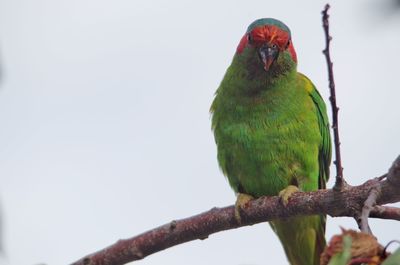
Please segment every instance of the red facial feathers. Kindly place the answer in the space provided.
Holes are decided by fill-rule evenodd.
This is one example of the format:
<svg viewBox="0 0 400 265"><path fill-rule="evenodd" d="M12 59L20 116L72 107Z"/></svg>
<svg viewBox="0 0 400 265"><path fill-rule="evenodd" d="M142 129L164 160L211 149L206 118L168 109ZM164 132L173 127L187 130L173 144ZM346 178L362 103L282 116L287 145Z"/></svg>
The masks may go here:
<svg viewBox="0 0 400 265"><path fill-rule="evenodd" d="M248 44L255 47L260 47L266 43L273 44L277 45L280 51L283 51L287 49L290 53L294 61L297 62L297 57L291 40L290 39L289 33L274 25L265 25L254 28L251 32L246 33L242 38L237 48L237 53L241 53ZM252 41L249 44L249 39Z"/></svg>
<svg viewBox="0 0 400 265"><path fill-rule="evenodd" d="M292 42L291 40L288 48L287 48L290 53L293 60L293 61L297 63L297 56Z"/></svg>
<svg viewBox="0 0 400 265"><path fill-rule="evenodd" d="M248 42L248 34L246 33L241 39L239 44L237 48L237 53L240 54L244 49L247 46Z"/></svg>

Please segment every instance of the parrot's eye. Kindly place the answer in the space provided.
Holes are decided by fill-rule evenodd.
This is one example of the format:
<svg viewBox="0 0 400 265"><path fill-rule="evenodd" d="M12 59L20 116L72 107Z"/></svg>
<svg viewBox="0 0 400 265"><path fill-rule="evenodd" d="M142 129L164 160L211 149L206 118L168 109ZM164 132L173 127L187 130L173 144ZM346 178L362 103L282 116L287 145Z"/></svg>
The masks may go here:
<svg viewBox="0 0 400 265"><path fill-rule="evenodd" d="M290 40L289 39L286 45L286 50L288 48L290 44Z"/></svg>
<svg viewBox="0 0 400 265"><path fill-rule="evenodd" d="M251 42L252 44L253 39L251 35L252 34L248 34L247 38L250 44Z"/></svg>
<svg viewBox="0 0 400 265"><path fill-rule="evenodd" d="M276 43L275 45L274 43L271 47L274 49L278 48L277 47Z"/></svg>

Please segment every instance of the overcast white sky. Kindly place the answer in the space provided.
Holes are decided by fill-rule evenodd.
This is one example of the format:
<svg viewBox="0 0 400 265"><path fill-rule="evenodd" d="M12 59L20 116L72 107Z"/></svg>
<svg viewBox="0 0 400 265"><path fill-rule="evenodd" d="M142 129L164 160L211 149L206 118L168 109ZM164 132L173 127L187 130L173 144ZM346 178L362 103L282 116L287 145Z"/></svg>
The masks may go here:
<svg viewBox="0 0 400 265"><path fill-rule="evenodd" d="M273 17L282 20L291 28L301 71L310 77L327 100L327 82L326 65L321 52L324 46L320 12L326 1L205 1L68 0L0 0L0 62L3 70L0 88L0 203L3 227L4 263L15 265L44 263L49 264L66 264L123 238L130 237L171 220L190 216L214 207L234 204L235 198L217 165L215 144L210 128L209 107L221 79L248 24L259 17ZM390 1L377 0L359 1L331 1L331 30L334 38L332 50L339 106L344 170L348 183L357 184L385 172L399 152L399 73L400 13L392 10ZM140 265L183 264L278 264L286 264L281 245L266 223L216 234L206 240L187 243L148 257L136 263ZM374 220L371 227L382 243L400 238L400 222ZM339 225L349 228L356 226L350 218L328 218L327 238L339 231Z"/></svg>

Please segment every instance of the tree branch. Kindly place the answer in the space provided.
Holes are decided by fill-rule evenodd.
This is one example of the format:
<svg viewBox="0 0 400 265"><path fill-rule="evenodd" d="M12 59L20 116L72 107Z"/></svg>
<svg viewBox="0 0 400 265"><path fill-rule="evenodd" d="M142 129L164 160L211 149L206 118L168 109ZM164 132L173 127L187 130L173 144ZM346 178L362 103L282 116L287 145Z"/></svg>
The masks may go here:
<svg viewBox="0 0 400 265"><path fill-rule="evenodd" d="M262 197L248 203L241 213L241 224L237 223L234 212L234 206L215 208L201 214L184 219L174 221L129 239L121 240L106 248L76 261L71 265L119 265L140 259L157 252L173 246L197 239L205 239L213 233L281 218L291 217L301 215L327 214L331 216L347 216L354 217L362 211L364 205L371 193L371 190L377 187L381 190L376 199L376 206L400 201L400 155L393 164L385 180L378 178L370 180L359 186L349 186L341 191L330 189L311 192L299 192L292 195L286 207L282 206L279 197ZM371 217L400 220L400 209L391 207L375 206L371 211Z"/></svg>
<svg viewBox="0 0 400 265"><path fill-rule="evenodd" d="M370 216L368 217L384 219L388 219L400 221L400 208L384 206L375 206L370 213Z"/></svg>
<svg viewBox="0 0 400 265"><path fill-rule="evenodd" d="M361 231L362 232L373 235L372 234L372 232L368 223L368 219L372 210L376 203L376 201L381 191L380 192L380 187L381 186L377 185L376 186L372 188L368 196L368 197L364 203L361 214L360 219L357 219L358 224L359 222L359 227Z"/></svg>
<svg viewBox="0 0 400 265"><path fill-rule="evenodd" d="M331 60L330 51L330 43L332 39L329 32L329 18L328 11L331 5L327 4L322 12L322 20L325 37L326 46L323 52L325 56L327 62L329 83L330 93L330 99L332 110L332 126L334 134L335 158L334 163L336 167L336 181L334 187L335 190L340 190L344 189L346 184L343 175L343 169L341 160L340 143L339 135L338 114L339 108L337 107L336 100L335 84L333 70L333 64Z"/></svg>

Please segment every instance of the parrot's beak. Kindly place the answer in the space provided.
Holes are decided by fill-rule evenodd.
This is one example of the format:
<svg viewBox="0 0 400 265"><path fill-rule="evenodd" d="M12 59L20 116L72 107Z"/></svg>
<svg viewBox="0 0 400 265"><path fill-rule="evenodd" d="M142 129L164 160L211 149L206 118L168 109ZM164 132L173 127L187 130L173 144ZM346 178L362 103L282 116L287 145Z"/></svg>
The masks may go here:
<svg viewBox="0 0 400 265"><path fill-rule="evenodd" d="M259 49L258 53L261 60L264 65L264 70L267 71L269 70L272 64L275 60L277 57L279 52L277 47L275 47L268 45L264 45Z"/></svg>

